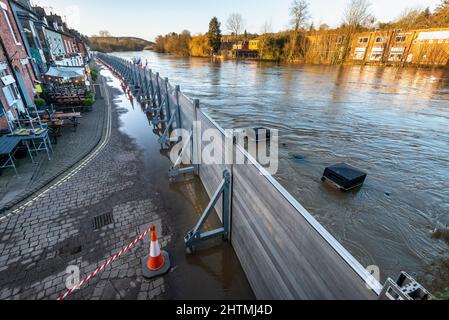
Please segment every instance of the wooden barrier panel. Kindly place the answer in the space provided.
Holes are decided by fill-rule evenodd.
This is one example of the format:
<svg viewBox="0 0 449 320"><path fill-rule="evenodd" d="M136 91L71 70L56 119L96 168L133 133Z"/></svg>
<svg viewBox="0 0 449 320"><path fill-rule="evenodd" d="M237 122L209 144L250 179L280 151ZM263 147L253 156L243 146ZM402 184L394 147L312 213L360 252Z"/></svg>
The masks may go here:
<svg viewBox="0 0 449 320"><path fill-rule="evenodd" d="M180 93L179 97L179 101L182 119L181 120L182 128L190 132L192 129L194 118L194 107L192 102L181 93Z"/></svg>
<svg viewBox="0 0 449 320"><path fill-rule="evenodd" d="M201 165L199 171L200 178L209 196L212 197L223 180L223 172L226 170L233 171L231 165L225 165L225 135L216 125L213 121L200 110L198 113L198 120L201 124L201 135L203 139L201 146L201 153L203 156ZM222 201L219 201L216 206L216 211L222 221ZM208 163L207 156L209 158L217 163Z"/></svg>
<svg viewBox="0 0 449 320"><path fill-rule="evenodd" d="M232 222L232 243L256 295L260 299L375 299L376 295L366 287L364 282L308 222L288 200L284 195L274 188L270 181L252 164L234 166L233 174L234 180L233 191ZM238 147L236 152L243 156Z"/></svg>

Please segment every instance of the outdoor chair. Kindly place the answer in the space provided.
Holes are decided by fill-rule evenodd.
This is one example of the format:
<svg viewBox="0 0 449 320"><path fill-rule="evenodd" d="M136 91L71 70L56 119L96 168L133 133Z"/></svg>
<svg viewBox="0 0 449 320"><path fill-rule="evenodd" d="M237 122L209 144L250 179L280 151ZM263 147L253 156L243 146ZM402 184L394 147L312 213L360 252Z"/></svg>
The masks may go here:
<svg viewBox="0 0 449 320"><path fill-rule="evenodd" d="M64 120L59 119L55 117L54 112L49 111L51 110L46 110L48 122L48 129L49 137L53 139L53 144L57 145L57 138L61 137L62 135L62 128L64 125Z"/></svg>
<svg viewBox="0 0 449 320"><path fill-rule="evenodd" d="M9 117L6 117L10 131L9 136L15 137L19 137L21 141L25 144L31 159L34 164L35 162L33 154L34 151L37 155L39 151L46 151L48 159L51 160L51 156L50 153L53 153L53 148L50 140L49 135L48 125L44 125L39 117L35 118L30 117L27 108L25 118L27 119L21 119L27 121L31 125L27 126L22 125L20 119L18 119L20 121L11 121ZM35 124L37 120L38 124L36 126Z"/></svg>

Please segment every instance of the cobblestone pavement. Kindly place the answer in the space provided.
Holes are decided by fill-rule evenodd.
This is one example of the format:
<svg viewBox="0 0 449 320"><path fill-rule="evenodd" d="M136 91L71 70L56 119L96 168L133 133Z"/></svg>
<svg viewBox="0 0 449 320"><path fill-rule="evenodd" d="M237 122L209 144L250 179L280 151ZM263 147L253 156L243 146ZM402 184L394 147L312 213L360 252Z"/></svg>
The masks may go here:
<svg viewBox="0 0 449 320"><path fill-rule="evenodd" d="M139 300L177 298L226 298L232 291L233 283L237 283L238 288L236 298L254 298L240 267L235 269L235 255L220 256L223 261L217 266L203 266L204 262L197 263L196 258L189 258L182 253L184 229L178 230L176 224L181 226L190 225L198 217L186 218L190 214L199 210L189 209L189 202L180 195L174 199L165 199L155 181L151 181L141 172L150 168L153 175L162 175L157 163L143 164L142 152L129 137L119 130L119 116L123 111L115 105L112 109L112 128L109 142L97 156L80 171L68 180L0 223L0 299L56 299L66 291L67 267L72 266L79 268L81 280L130 243L151 224L156 224L162 247L168 247L172 255L173 267L169 276L148 281L141 276L141 260L149 251L149 236L81 288L71 295L68 299L110 300L115 299ZM95 217L112 214L112 224L96 229ZM213 269L222 270L224 263L230 263L231 276L222 281ZM206 296L191 295L200 290L198 283L211 288L212 295L205 289ZM171 208L185 208L178 217L169 215ZM104 90L116 95L113 88L108 88Z"/></svg>
<svg viewBox="0 0 449 320"><path fill-rule="evenodd" d="M51 161L49 161L46 154L40 153L36 160L39 164L33 165L29 157L17 161L19 176L16 176L13 170L4 170L0 179L0 212L7 210L29 196L36 192L44 186L49 183L83 158L98 144L101 139L103 129L103 122L106 106L104 99L100 95L91 112L83 113L83 118L79 120L80 124L75 133L71 126L63 128L63 136L58 138L58 143L53 146L54 150Z"/></svg>

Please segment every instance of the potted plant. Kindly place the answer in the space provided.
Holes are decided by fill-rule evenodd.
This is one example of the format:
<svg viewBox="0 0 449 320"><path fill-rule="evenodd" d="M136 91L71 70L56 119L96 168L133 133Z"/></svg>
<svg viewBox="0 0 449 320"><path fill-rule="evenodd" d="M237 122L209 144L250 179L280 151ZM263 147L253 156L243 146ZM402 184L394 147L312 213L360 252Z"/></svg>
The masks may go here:
<svg viewBox="0 0 449 320"><path fill-rule="evenodd" d="M90 68L92 69L90 71L93 82L96 82L98 78L98 70L94 68Z"/></svg>
<svg viewBox="0 0 449 320"><path fill-rule="evenodd" d="M93 93L91 92L87 92L85 96L86 99L89 99L94 100Z"/></svg>
<svg viewBox="0 0 449 320"><path fill-rule="evenodd" d="M38 109L41 109L47 105L46 101L44 99L40 98L36 98L34 101L35 104Z"/></svg>
<svg viewBox="0 0 449 320"><path fill-rule="evenodd" d="M87 107L87 110L90 111L92 110L92 106L94 105L95 101L93 98L86 97L86 99L84 101L84 106Z"/></svg>

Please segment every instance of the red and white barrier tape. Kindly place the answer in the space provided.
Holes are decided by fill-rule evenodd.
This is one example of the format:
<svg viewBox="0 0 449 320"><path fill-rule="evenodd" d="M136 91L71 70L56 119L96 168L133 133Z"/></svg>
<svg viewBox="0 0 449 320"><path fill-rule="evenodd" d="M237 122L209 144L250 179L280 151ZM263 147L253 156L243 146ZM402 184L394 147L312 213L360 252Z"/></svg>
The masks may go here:
<svg viewBox="0 0 449 320"><path fill-rule="evenodd" d="M82 281L64 294L60 296L57 300L61 301L65 299L76 290L81 288L83 285L102 271L109 265L115 261L129 250L146 236L151 230L151 226L147 229L137 238L125 248L111 258L101 266L99 267Z"/></svg>

